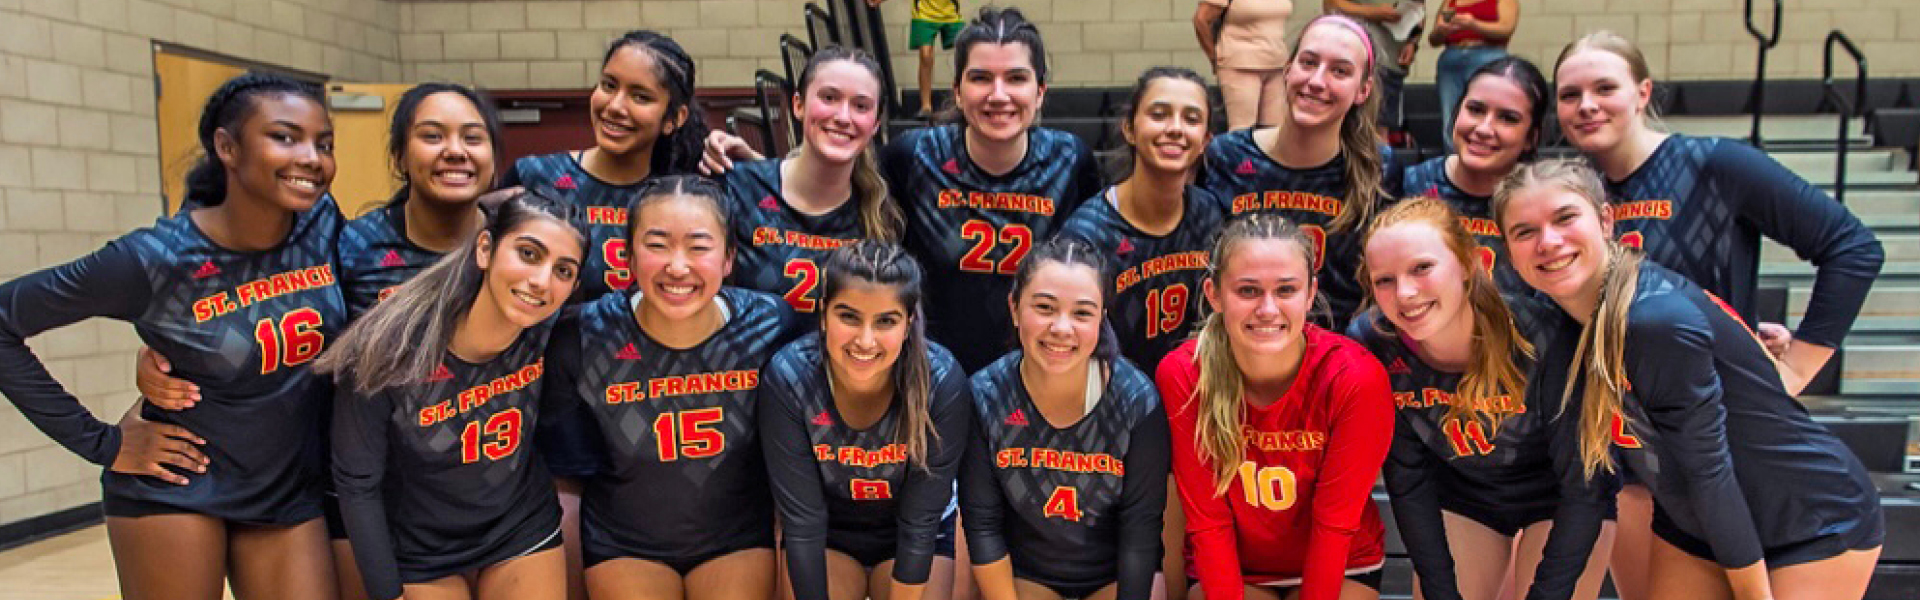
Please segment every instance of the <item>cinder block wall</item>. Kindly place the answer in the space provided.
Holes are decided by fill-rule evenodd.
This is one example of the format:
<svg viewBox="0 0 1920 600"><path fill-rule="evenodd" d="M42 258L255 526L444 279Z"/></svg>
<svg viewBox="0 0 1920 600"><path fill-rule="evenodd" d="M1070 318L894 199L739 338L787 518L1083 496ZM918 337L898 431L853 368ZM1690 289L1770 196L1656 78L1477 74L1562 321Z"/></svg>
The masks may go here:
<svg viewBox="0 0 1920 600"><path fill-rule="evenodd" d="M80 257L126 231L152 223L162 206L151 40L172 42L252 60L363 81L398 80L402 75L396 32L402 6L381 0L0 0L0 281ZM0 525L99 500L98 468L79 459L35 429L10 403L0 408ZM105 420L116 421L134 399L132 368L137 341L130 326L114 321L94 320L41 335L29 343L55 376Z"/></svg>

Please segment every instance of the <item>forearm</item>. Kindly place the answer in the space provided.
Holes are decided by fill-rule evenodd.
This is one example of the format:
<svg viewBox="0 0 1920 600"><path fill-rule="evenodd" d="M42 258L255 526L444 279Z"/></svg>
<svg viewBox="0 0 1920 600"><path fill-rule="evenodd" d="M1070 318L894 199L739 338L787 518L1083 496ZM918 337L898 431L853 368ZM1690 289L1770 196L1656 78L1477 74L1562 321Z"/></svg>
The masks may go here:
<svg viewBox="0 0 1920 600"><path fill-rule="evenodd" d="M987 564L975 564L972 568L976 586L980 593L982 600L1018 600L1010 559L1004 556Z"/></svg>

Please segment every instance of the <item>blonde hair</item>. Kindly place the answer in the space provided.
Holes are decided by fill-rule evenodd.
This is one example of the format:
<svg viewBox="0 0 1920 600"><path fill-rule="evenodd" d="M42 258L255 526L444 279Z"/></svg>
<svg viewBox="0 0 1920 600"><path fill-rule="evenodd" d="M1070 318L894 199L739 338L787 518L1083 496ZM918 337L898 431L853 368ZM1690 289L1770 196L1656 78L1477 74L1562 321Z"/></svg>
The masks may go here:
<svg viewBox="0 0 1920 600"><path fill-rule="evenodd" d="M1563 392L1561 414L1572 404L1574 389L1584 381L1585 385L1578 409L1580 458L1589 479L1602 469L1612 473L1615 467L1611 451L1614 418L1625 420L1621 396L1627 385L1624 356L1628 310L1637 287L1639 267L1644 255L1640 250L1609 240L1600 294L1593 313L1580 335ZM1599 216L1609 210L1598 174L1583 162L1569 159L1552 159L1525 165L1510 173L1497 188L1492 203L1496 222L1505 230L1504 214L1515 194L1539 187L1557 187L1584 197Z"/></svg>
<svg viewBox="0 0 1920 600"><path fill-rule="evenodd" d="M1472 341L1468 369L1457 385L1454 399L1443 419L1463 422L1468 419L1483 422L1496 432L1510 412L1512 404L1526 388L1528 378L1511 351L1516 349L1529 358L1534 357L1534 347L1518 330L1509 307L1492 281L1490 274L1473 255L1478 244L1460 221L1460 215L1444 201L1430 197L1416 197L1403 200L1382 212L1368 228L1361 242L1363 248L1380 231L1399 224L1420 223L1433 227L1441 236L1448 250L1466 274L1466 298L1473 317ZM1358 267L1356 276L1364 293L1363 308L1376 303L1367 264L1363 259ZM1393 335L1393 324L1383 317L1373 321L1379 332ZM1495 402L1502 395L1508 396L1508 402Z"/></svg>
<svg viewBox="0 0 1920 600"><path fill-rule="evenodd" d="M1553 70L1557 88L1558 71L1564 62L1578 52L1591 49L1610 53L1620 57L1626 62L1636 85L1652 80L1650 69L1643 53L1634 43L1625 37L1610 30L1601 29L1593 31L1567 44L1558 55L1554 63ZM1656 106L1649 97L1643 117L1643 124L1650 129L1664 129Z"/></svg>
<svg viewBox="0 0 1920 600"><path fill-rule="evenodd" d="M1198 382L1189 403L1198 401L1195 447L1202 461L1212 461L1217 495L1225 493L1245 455L1242 429L1246 421L1245 376L1235 360L1222 316L1216 310L1205 318L1199 331L1195 353L1199 368ZM1217 291L1222 286L1227 264L1239 246L1248 241L1277 240L1291 243L1298 247L1308 268L1309 282L1316 276L1310 266L1315 262L1315 245L1294 223L1278 215L1251 213L1231 220L1218 235L1209 255L1210 277Z"/></svg>
<svg viewBox="0 0 1920 600"><path fill-rule="evenodd" d="M1365 30L1347 18L1336 15L1322 15L1304 27L1294 41L1289 57L1289 68L1307 31L1319 25L1334 26L1357 35L1365 48L1367 58L1362 70L1365 86L1371 91L1363 102L1351 106L1342 119L1340 129L1340 147L1345 159L1344 179L1348 187L1343 210L1329 225L1332 232L1354 231L1371 221L1382 197L1383 163L1378 126L1381 99L1372 42Z"/></svg>

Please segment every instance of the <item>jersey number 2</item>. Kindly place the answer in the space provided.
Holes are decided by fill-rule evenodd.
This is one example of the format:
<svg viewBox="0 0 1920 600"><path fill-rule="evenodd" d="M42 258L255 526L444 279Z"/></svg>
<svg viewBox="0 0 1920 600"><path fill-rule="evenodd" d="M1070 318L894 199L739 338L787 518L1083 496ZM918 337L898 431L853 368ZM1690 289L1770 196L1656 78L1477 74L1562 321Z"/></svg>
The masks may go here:
<svg viewBox="0 0 1920 600"><path fill-rule="evenodd" d="M813 259L794 259L787 262L783 270L783 275L790 279L797 279L794 285L783 297L797 312L807 313L816 310L817 300L809 297L819 282L819 271Z"/></svg>
<svg viewBox="0 0 1920 600"><path fill-rule="evenodd" d="M962 271L985 273L1014 274L1033 243L1034 234L1030 228L1021 224L1009 224L996 231L991 223L979 220L970 220L962 225L960 234L962 238L976 240L973 246L961 259L958 266ZM996 242L1002 244L1013 244L1013 248L996 264L985 257L996 247Z"/></svg>
<svg viewBox="0 0 1920 600"><path fill-rule="evenodd" d="M1242 484L1244 497L1249 504L1275 511L1282 511L1291 508L1296 500L1296 477L1290 469L1282 466L1257 467L1253 461L1243 461L1239 468L1239 478Z"/></svg>
<svg viewBox="0 0 1920 600"><path fill-rule="evenodd" d="M1077 488L1070 486L1057 486L1047 501L1043 509L1044 516L1061 518L1070 521L1079 521L1082 515L1077 498Z"/></svg>
<svg viewBox="0 0 1920 600"><path fill-rule="evenodd" d="M663 412L653 422L659 461L670 462L682 457L693 459L715 456L725 449L725 435L712 426L723 421L723 408L711 407L677 412Z"/></svg>
<svg viewBox="0 0 1920 600"><path fill-rule="evenodd" d="M478 421L469 422L461 435L463 463L475 463L484 455L487 459L497 461L512 455L519 445L521 438L522 414L518 407L493 414L487 418L484 425ZM483 436L491 436L490 440L482 441Z"/></svg>
<svg viewBox="0 0 1920 600"><path fill-rule="evenodd" d="M268 374L283 366L290 367L310 361L322 351L325 342L324 335L319 329L323 324L323 318L319 312L311 308L301 308L287 313L276 323L272 318L257 321L255 335L261 350L261 374Z"/></svg>

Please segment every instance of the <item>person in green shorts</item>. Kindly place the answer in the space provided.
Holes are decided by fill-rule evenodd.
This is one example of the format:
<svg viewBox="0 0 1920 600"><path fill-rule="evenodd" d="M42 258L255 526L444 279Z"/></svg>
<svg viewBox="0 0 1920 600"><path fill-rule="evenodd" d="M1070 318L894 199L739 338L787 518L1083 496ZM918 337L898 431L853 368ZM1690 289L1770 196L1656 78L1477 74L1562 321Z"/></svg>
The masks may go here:
<svg viewBox="0 0 1920 600"><path fill-rule="evenodd" d="M920 105L918 116L927 116L933 113L931 89L935 50L933 44L937 36L943 49L951 50L964 23L960 15L957 0L911 0L913 4L909 35L909 47L919 53L919 77ZM869 5L878 7L883 0L868 0Z"/></svg>

